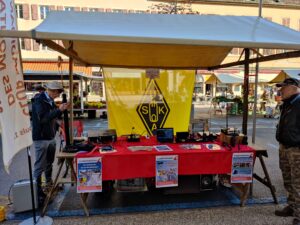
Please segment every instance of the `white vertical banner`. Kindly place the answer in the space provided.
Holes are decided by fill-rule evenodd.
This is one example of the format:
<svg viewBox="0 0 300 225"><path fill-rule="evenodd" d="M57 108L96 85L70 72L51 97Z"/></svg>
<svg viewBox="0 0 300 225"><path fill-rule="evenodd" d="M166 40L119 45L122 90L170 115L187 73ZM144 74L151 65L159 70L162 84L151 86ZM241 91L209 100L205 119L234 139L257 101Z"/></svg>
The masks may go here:
<svg viewBox="0 0 300 225"><path fill-rule="evenodd" d="M6 169L8 168L14 155L24 148L32 144L32 139L30 122L29 111L26 97L21 64L18 39L14 38L0 38L0 116L1 130L3 159ZM0 30L16 30L17 27L16 22L16 17L15 8L13 0L1 0L0 7Z"/></svg>

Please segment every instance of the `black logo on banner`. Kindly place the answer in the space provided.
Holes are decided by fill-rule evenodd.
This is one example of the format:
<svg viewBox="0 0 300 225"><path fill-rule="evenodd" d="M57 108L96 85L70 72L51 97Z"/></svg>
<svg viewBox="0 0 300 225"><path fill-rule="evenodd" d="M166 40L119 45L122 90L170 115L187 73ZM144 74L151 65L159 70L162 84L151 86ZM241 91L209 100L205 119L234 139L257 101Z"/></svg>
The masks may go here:
<svg viewBox="0 0 300 225"><path fill-rule="evenodd" d="M162 93L154 79L150 79L145 92L141 101L137 108L137 113L138 113L146 128L150 135L154 134L152 133L155 129L162 128L167 118L170 111L170 109L166 102L164 97Z"/></svg>

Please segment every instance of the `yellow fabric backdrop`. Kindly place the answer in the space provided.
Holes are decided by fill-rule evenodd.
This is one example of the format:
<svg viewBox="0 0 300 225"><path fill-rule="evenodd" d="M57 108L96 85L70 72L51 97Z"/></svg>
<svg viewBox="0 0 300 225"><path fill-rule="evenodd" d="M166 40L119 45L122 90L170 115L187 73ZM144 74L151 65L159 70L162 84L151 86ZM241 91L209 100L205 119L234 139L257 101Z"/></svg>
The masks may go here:
<svg viewBox="0 0 300 225"><path fill-rule="evenodd" d="M152 131L156 128L174 128L174 132L181 131L188 131L190 116L192 99L192 95L194 87L195 72L190 70L188 71L174 70L160 70L159 74L156 78L146 75L146 70L112 69L104 69L104 75L108 112L108 128L117 130L117 135L119 136L133 133L143 135L149 134L152 135Z"/></svg>

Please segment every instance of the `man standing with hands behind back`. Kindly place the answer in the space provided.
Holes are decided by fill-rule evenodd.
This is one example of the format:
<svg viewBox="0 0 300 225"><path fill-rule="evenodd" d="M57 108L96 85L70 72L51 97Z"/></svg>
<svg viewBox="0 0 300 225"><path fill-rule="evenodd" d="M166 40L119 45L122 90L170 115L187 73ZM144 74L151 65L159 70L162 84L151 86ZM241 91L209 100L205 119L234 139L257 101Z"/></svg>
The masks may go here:
<svg viewBox="0 0 300 225"><path fill-rule="evenodd" d="M42 189L42 181L41 179L43 171L45 174L47 184L52 184L52 165L54 161L55 156L56 146L55 136L58 129L57 119L62 116L62 112L68 108L68 104L66 103L61 104L58 109L55 103L54 99L60 96L63 91L63 87L60 83L56 81L52 81L45 85L46 90L35 96L34 99L32 109L32 135L34 143L35 149L34 177L37 183L39 205L42 205L46 196Z"/></svg>
<svg viewBox="0 0 300 225"><path fill-rule="evenodd" d="M294 216L293 225L300 225L300 84L299 80L292 78L288 78L275 86L282 88L278 91L281 93L283 104L281 108L281 114L276 133L276 138L279 143L279 162L283 177L284 182L284 186L287 192L288 196L287 200L288 206L280 210L276 210L274 215L286 217L289 216Z"/></svg>

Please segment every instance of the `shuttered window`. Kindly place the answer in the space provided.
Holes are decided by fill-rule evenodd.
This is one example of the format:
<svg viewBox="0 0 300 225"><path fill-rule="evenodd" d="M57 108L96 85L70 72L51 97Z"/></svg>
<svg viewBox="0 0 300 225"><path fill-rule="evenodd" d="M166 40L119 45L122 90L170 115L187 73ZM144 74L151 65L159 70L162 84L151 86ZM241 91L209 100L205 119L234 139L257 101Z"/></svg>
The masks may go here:
<svg viewBox="0 0 300 225"><path fill-rule="evenodd" d="M288 27L290 27L290 18L282 18L282 25Z"/></svg>
<svg viewBox="0 0 300 225"><path fill-rule="evenodd" d="M25 42L24 38L19 38L20 44L20 48L23 50L25 50Z"/></svg>
<svg viewBox="0 0 300 225"><path fill-rule="evenodd" d="M74 11L75 8L73 7L65 6L64 9L64 11Z"/></svg>
<svg viewBox="0 0 300 225"><path fill-rule="evenodd" d="M24 39L25 46L25 50L31 50L31 39Z"/></svg>
<svg viewBox="0 0 300 225"><path fill-rule="evenodd" d="M42 5L40 7L39 5L40 19L45 19L49 13L50 11L50 6Z"/></svg>
<svg viewBox="0 0 300 225"><path fill-rule="evenodd" d="M31 5L31 12L32 20L38 20L38 6L36 4L32 4L34 5Z"/></svg>
<svg viewBox="0 0 300 225"><path fill-rule="evenodd" d="M16 4L15 6L17 18L22 19L24 18L23 11L23 5L21 4Z"/></svg>

